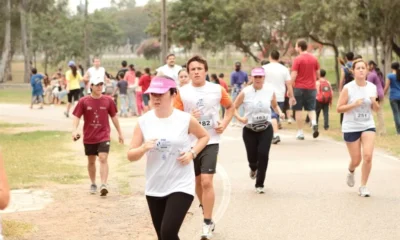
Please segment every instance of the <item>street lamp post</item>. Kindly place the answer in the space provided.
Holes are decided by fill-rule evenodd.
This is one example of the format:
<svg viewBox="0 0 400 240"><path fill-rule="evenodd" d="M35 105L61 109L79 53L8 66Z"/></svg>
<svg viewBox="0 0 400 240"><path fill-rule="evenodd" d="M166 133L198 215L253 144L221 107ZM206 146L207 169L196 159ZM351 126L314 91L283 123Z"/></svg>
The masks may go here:
<svg viewBox="0 0 400 240"><path fill-rule="evenodd" d="M160 61L161 65L163 65L167 54L168 48L168 40L167 21L167 20L166 1L167 0L162 0L161 2L162 6L161 15L161 56Z"/></svg>

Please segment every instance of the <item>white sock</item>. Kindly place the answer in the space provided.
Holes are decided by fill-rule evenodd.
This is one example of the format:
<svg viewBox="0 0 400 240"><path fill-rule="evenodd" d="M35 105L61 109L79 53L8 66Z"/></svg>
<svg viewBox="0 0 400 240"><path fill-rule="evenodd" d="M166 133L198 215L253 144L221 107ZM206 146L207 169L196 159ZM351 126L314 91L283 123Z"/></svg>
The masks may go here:
<svg viewBox="0 0 400 240"><path fill-rule="evenodd" d="M316 125L317 125L316 120L311 120L311 122L313 126Z"/></svg>
<svg viewBox="0 0 400 240"><path fill-rule="evenodd" d="M273 136L275 139L278 135L279 134L275 134L275 132Z"/></svg>
<svg viewBox="0 0 400 240"><path fill-rule="evenodd" d="M296 134L300 135L303 135L303 130L302 129L297 131L299 132Z"/></svg>

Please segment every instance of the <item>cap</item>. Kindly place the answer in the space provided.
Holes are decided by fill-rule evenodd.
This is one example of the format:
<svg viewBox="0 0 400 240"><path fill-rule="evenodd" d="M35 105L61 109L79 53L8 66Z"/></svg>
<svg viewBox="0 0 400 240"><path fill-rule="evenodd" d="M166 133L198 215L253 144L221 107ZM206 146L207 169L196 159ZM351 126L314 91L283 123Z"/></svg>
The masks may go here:
<svg viewBox="0 0 400 240"><path fill-rule="evenodd" d="M75 62L71 60L70 62L69 60L68 67L75 66Z"/></svg>
<svg viewBox="0 0 400 240"><path fill-rule="evenodd" d="M94 77L90 79L90 85L98 85L100 83L104 83L104 78L98 77Z"/></svg>
<svg viewBox="0 0 400 240"><path fill-rule="evenodd" d="M169 89L177 87L175 81L171 79L166 78L157 76L152 79L149 87L145 93L146 94L150 93L163 94L170 90Z"/></svg>
<svg viewBox="0 0 400 240"><path fill-rule="evenodd" d="M263 68L259 67L255 68L251 71L251 76L265 76L265 72Z"/></svg>
<svg viewBox="0 0 400 240"><path fill-rule="evenodd" d="M235 62L235 66L241 66L241 62Z"/></svg>

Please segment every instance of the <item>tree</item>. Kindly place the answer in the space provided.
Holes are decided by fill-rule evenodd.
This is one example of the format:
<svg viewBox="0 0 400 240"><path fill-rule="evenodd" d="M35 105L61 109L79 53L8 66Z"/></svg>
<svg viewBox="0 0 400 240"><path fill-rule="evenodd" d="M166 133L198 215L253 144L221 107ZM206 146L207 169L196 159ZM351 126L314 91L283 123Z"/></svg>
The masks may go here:
<svg viewBox="0 0 400 240"><path fill-rule="evenodd" d="M1 61L0 66L0 82L4 82L6 81L7 73L6 68L7 70L7 65L10 65L11 45L11 0L7 0L6 5L4 9L5 23L5 31L4 44Z"/></svg>

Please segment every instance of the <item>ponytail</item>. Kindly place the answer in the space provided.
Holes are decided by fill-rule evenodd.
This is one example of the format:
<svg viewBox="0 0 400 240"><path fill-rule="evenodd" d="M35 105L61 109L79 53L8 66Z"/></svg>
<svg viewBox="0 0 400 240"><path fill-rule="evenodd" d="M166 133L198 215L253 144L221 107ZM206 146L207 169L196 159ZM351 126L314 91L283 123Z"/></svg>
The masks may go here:
<svg viewBox="0 0 400 240"><path fill-rule="evenodd" d="M77 75L77 68L78 67L74 66L69 67L71 68L73 76L76 77Z"/></svg>
<svg viewBox="0 0 400 240"><path fill-rule="evenodd" d="M392 62L391 68L396 71L397 82L398 81L400 81L400 64L398 62L394 62L393 64Z"/></svg>

